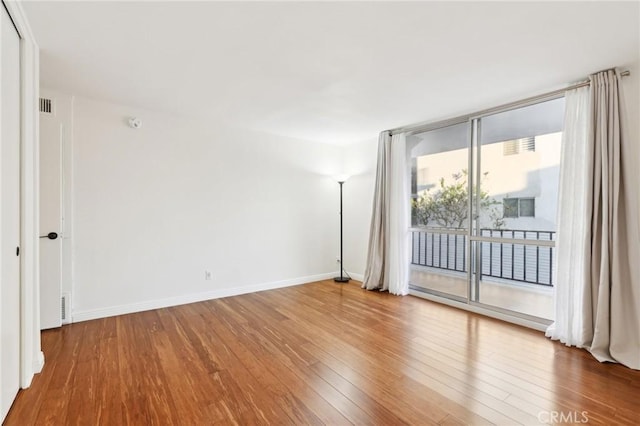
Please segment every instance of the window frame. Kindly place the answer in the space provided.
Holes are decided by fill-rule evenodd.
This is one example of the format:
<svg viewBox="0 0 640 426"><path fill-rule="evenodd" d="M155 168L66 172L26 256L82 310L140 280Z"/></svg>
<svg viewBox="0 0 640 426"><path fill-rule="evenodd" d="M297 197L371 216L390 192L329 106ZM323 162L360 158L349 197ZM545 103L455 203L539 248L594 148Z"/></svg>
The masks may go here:
<svg viewBox="0 0 640 426"><path fill-rule="evenodd" d="M506 197L502 199L503 203L503 218L514 219L528 217L535 218L535 197ZM526 202L531 202L531 214L522 214L523 209L522 205L524 200ZM507 206L507 202L511 202L515 204L511 206ZM506 214L508 210L510 214ZM511 214L511 212L515 212L515 214Z"/></svg>

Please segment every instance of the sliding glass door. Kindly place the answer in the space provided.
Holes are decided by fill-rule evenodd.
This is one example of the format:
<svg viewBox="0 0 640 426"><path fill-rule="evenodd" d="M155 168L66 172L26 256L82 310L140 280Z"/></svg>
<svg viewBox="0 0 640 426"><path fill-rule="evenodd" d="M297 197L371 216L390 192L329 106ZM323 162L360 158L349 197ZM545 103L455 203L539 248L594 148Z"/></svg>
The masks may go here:
<svg viewBox="0 0 640 426"><path fill-rule="evenodd" d="M468 121L459 123L412 135L407 138L407 144L411 157L411 216L411 237L412 249L410 265L410 284L423 290L458 300L468 301L468 274L470 261L467 246L469 222L469 147L470 127Z"/></svg>
<svg viewBox="0 0 640 426"><path fill-rule="evenodd" d="M478 120L476 144L477 164L475 184L479 195L474 201L478 213L472 237L477 268L473 285L472 300L496 308L516 312L523 315L553 320L553 286L555 282L553 271L553 255L555 238L561 143L564 111L564 97L514 109L483 117Z"/></svg>
<svg viewBox="0 0 640 426"><path fill-rule="evenodd" d="M409 136L407 140L412 162L411 229L412 243L410 284L413 289L538 321L553 320L553 287L555 283L553 263L556 228L557 199L564 106L564 97L467 118L462 122L438 126Z"/></svg>

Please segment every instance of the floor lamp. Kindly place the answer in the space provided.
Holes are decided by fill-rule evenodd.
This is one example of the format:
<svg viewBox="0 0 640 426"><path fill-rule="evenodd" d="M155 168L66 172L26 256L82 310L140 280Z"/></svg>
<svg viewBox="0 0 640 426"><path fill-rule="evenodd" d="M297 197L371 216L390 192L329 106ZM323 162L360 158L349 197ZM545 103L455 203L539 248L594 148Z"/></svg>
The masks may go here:
<svg viewBox="0 0 640 426"><path fill-rule="evenodd" d="M343 185L350 176L344 175L340 175L335 177L336 181L339 183L340 191L340 255L340 276L334 278L334 281L338 283L346 283L350 281L350 277L342 275L344 271L343 262L343 190Z"/></svg>

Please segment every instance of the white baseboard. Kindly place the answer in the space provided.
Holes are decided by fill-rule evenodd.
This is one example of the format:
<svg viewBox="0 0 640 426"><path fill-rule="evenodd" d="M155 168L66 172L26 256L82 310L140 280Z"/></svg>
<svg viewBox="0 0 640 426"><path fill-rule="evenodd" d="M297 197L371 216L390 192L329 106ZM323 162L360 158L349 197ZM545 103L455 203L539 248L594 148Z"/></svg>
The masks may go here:
<svg viewBox="0 0 640 426"><path fill-rule="evenodd" d="M41 372L44 366L45 360L44 354L41 350L37 355L36 360L34 360L33 370L34 374L37 374Z"/></svg>
<svg viewBox="0 0 640 426"><path fill-rule="evenodd" d="M20 388L25 389L29 388L35 375L40 373L44 366L44 354L42 351L38 351L35 356L31 363L31 371L21 373L23 374L21 381Z"/></svg>
<svg viewBox="0 0 640 426"><path fill-rule="evenodd" d="M273 282L256 284L239 287L229 288L200 293L190 294L168 298L152 300L104 308L76 312L72 312L71 319L72 322L79 322L96 319L145 311L215 299L262 291L275 289L304 284L333 278L336 272L308 276Z"/></svg>
<svg viewBox="0 0 640 426"><path fill-rule="evenodd" d="M349 276L355 280L362 282L364 280L364 276L365 275L356 273L348 272Z"/></svg>

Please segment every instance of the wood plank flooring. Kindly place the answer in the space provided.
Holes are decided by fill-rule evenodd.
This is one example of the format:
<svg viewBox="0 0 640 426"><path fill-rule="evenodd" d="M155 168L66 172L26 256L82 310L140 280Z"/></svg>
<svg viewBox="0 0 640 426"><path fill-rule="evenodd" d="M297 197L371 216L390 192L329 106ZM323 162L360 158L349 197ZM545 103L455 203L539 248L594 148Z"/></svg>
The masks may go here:
<svg viewBox="0 0 640 426"><path fill-rule="evenodd" d="M640 410L640 373L618 365L597 363L587 352L549 341L541 333L413 297L398 297L362 290L356 281L346 285L324 281L305 285L79 323L41 333L46 364L29 389L20 392L4 424L9 425L101 425L307 424L450 425L471 424L532 425L544 423L637 424Z"/></svg>

